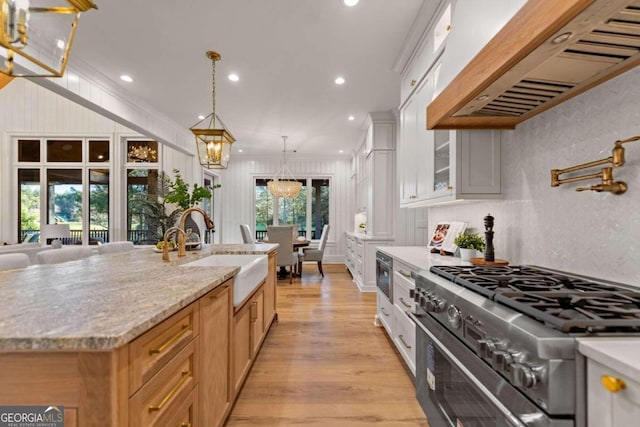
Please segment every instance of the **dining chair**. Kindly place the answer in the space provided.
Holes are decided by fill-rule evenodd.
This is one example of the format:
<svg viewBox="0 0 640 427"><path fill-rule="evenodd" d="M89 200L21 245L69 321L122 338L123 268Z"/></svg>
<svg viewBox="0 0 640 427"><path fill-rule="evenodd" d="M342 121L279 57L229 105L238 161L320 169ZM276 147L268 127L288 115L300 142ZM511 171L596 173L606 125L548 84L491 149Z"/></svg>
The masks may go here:
<svg viewBox="0 0 640 427"><path fill-rule="evenodd" d="M242 236L243 242L243 243L247 244L251 244L254 243L253 234L252 236L251 230L248 224L240 224L240 228Z"/></svg>
<svg viewBox="0 0 640 427"><path fill-rule="evenodd" d="M298 261L298 254L293 252L293 226L290 225L286 226L268 226L267 229L269 243L278 243L279 245L277 252L277 265L280 267L289 267L290 273L290 283L292 283L294 269Z"/></svg>
<svg viewBox="0 0 640 427"><path fill-rule="evenodd" d="M11 254L4 254L0 255L0 270L6 270L22 268L28 267L31 264L28 255L21 253L15 253Z"/></svg>
<svg viewBox="0 0 640 427"><path fill-rule="evenodd" d="M325 247L328 239L328 235L330 226L326 223L323 228L318 247L316 248L303 248L303 253L299 255L302 262L309 262L313 261L317 262L318 268L320 273L323 278L324 276L322 265L322 261ZM300 270L300 275L302 272Z"/></svg>
<svg viewBox="0 0 640 427"><path fill-rule="evenodd" d="M38 264L55 264L88 257L93 254L93 248L86 246L70 246L41 252L37 254L37 260Z"/></svg>
<svg viewBox="0 0 640 427"><path fill-rule="evenodd" d="M134 249L134 244L130 241L119 241L117 242L111 242L98 245L97 250L98 254L119 253L124 252L128 252Z"/></svg>

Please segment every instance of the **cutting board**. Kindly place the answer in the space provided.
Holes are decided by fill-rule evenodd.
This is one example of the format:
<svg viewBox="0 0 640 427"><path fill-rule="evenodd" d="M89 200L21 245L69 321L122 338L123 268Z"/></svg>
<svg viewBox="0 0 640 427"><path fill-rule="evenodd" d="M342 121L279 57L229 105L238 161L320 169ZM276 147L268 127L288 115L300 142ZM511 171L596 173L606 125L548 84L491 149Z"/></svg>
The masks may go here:
<svg viewBox="0 0 640 427"><path fill-rule="evenodd" d="M473 265L484 266L506 266L510 263L506 260L500 259L495 259L493 262L485 261L484 258L474 257L476 258L471 258L470 261Z"/></svg>

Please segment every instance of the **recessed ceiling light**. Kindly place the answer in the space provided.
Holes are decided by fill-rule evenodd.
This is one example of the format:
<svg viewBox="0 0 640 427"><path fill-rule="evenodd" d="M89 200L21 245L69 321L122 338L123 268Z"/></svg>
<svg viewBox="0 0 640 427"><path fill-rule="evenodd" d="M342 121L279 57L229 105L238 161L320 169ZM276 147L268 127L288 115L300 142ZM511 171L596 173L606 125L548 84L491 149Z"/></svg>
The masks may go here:
<svg viewBox="0 0 640 427"><path fill-rule="evenodd" d="M343 150L339 150L339 153L343 153Z"/></svg>
<svg viewBox="0 0 640 427"><path fill-rule="evenodd" d="M67 77L68 81L75 82L79 81L79 76L71 73L67 73Z"/></svg>
<svg viewBox="0 0 640 427"><path fill-rule="evenodd" d="M345 79L342 77L340 76L335 79L335 84L340 85L344 84L345 83Z"/></svg>
<svg viewBox="0 0 640 427"><path fill-rule="evenodd" d="M63 50L65 47L65 41L60 39L58 39L56 43L57 48Z"/></svg>
<svg viewBox="0 0 640 427"><path fill-rule="evenodd" d="M198 115L198 119L201 120L202 120L206 117L203 115Z"/></svg>
<svg viewBox="0 0 640 427"><path fill-rule="evenodd" d="M235 82L239 81L239 76L237 74L233 73L232 73L228 75L228 79Z"/></svg>
<svg viewBox="0 0 640 427"><path fill-rule="evenodd" d="M238 149L238 152L241 153L244 151L242 149Z"/></svg>
<svg viewBox="0 0 640 427"><path fill-rule="evenodd" d="M120 76L121 80L122 80L129 83L133 82L133 78L128 75L122 75Z"/></svg>
<svg viewBox="0 0 640 427"><path fill-rule="evenodd" d="M348 116L348 120L351 121L355 120L355 117L353 115L349 115L351 116Z"/></svg>
<svg viewBox="0 0 640 427"><path fill-rule="evenodd" d="M343 2L346 6L351 7L352 7L358 4L359 0L343 0Z"/></svg>

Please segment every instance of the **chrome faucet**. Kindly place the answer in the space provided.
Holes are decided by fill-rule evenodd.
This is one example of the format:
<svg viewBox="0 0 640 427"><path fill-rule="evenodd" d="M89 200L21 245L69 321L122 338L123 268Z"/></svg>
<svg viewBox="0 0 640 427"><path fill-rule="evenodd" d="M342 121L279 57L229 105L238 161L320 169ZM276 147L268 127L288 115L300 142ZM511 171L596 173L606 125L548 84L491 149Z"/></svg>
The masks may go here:
<svg viewBox="0 0 640 427"><path fill-rule="evenodd" d="M186 219L189 214L193 212L199 212L203 216L207 230L211 230L215 228L215 226L210 218L205 211L200 208L192 207L185 210L182 214L179 221L179 228L182 232L182 234L178 236L178 257L186 256L186 234L184 230L185 229Z"/></svg>
<svg viewBox="0 0 640 427"><path fill-rule="evenodd" d="M182 228L174 226L166 230L166 231L163 237L163 245L162 249L163 251L162 260L166 262L170 260L169 256L168 241L168 237L171 233L175 231L178 235L178 241L182 237L183 242L186 235L185 231Z"/></svg>

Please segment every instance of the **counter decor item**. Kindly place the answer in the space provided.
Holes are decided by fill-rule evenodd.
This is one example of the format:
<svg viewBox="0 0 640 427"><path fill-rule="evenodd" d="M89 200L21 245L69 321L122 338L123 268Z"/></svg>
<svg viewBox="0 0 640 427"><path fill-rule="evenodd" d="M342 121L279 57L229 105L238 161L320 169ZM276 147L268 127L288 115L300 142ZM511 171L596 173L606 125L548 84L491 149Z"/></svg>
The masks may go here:
<svg viewBox="0 0 640 427"><path fill-rule="evenodd" d="M477 251L482 251L485 246L485 242L482 236L478 233L471 233L467 234L463 233L459 233L454 240L455 245L459 248L461 260L465 261L469 261L476 255Z"/></svg>
<svg viewBox="0 0 640 427"><path fill-rule="evenodd" d="M456 252L459 247L455 241L458 236L462 234L465 230L467 226L467 222L450 222L448 231L446 236L441 246L440 251L440 255L446 255L453 256Z"/></svg>
<svg viewBox="0 0 640 427"><path fill-rule="evenodd" d="M430 249L432 253L440 252L443 243L447 235L450 226L449 222L436 223L436 227L431 237L427 246Z"/></svg>

